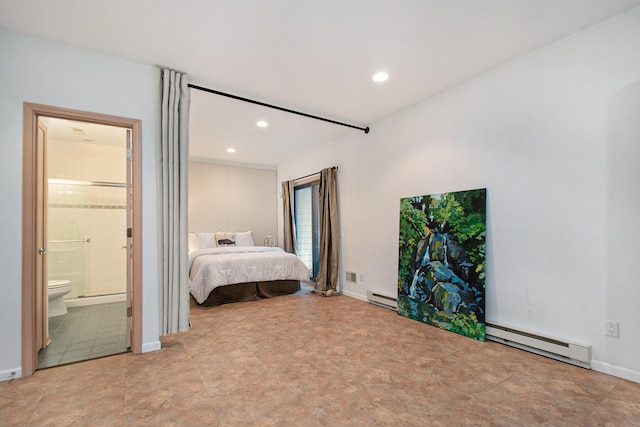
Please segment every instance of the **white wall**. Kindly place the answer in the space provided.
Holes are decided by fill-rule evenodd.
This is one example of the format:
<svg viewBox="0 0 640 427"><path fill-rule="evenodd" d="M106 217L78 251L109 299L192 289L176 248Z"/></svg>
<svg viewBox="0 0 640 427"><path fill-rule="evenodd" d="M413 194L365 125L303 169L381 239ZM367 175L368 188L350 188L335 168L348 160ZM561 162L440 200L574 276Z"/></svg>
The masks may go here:
<svg viewBox="0 0 640 427"><path fill-rule="evenodd" d="M140 119L142 123L143 243L143 350L159 348L157 277L157 254L155 144L159 118L160 93L160 72L156 67L134 63L0 30L0 69L2 73L0 84L0 149L2 160L0 193L5 209L0 210L0 227L3 243L0 247L0 270L2 274L2 297L0 301L0 341L3 349L0 353L0 380L6 380L11 370L21 371L21 271L22 135L23 101Z"/></svg>
<svg viewBox="0 0 640 427"><path fill-rule="evenodd" d="M275 188L277 171L195 161L189 161L189 232L214 232L221 231L238 232L251 230L255 245L262 245L267 235L275 236L277 232L277 212L278 202Z"/></svg>
<svg viewBox="0 0 640 427"><path fill-rule="evenodd" d="M593 345L593 368L640 382L640 311L637 307L640 291L634 268L640 258L639 240L640 148L640 89L640 7L496 69L372 125L370 134L355 133L278 167L278 181L296 178L333 165L339 165L342 269L364 274L365 282L343 284L344 294L364 299L368 288L395 295L397 291L399 202L402 197L486 187L488 191L487 282L487 320ZM604 319L620 321L620 339L604 337Z"/></svg>

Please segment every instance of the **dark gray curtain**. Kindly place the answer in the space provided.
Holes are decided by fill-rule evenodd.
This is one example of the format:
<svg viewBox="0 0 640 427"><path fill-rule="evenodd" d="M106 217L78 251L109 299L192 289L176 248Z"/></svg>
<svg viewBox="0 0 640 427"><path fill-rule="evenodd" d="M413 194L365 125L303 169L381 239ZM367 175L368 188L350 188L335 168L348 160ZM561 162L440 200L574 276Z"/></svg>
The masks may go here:
<svg viewBox="0 0 640 427"><path fill-rule="evenodd" d="M188 286L187 197L188 139L189 93L187 75L163 68L162 73L162 100L161 137L156 151L157 161L158 224L159 276L159 300L160 334L164 335L189 329L189 291Z"/></svg>
<svg viewBox="0 0 640 427"><path fill-rule="evenodd" d="M339 244L339 225L337 183L337 169L332 168L328 168L321 171L319 203L320 215L320 247L318 275L314 292L326 296L330 296L338 294L339 262L339 256L338 252Z"/></svg>
<svg viewBox="0 0 640 427"><path fill-rule="evenodd" d="M294 181L283 181L282 184L283 211L284 235L283 249L287 252L297 254L295 223L294 194Z"/></svg>

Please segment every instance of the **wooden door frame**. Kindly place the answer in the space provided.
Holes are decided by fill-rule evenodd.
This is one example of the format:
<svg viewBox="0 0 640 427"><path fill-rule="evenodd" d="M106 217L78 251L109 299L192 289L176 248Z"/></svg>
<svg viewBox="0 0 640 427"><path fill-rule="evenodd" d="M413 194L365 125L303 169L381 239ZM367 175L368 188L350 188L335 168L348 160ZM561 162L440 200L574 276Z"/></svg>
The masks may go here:
<svg viewBox="0 0 640 427"><path fill-rule="evenodd" d="M36 234L37 194L37 123L40 116L95 123L131 129L132 133L132 186L133 190L132 211L133 220L132 241L132 260L133 276L132 291L133 295L132 314L132 352L138 354L142 352L142 199L141 172L141 120L24 102L23 107L23 164L22 183L23 187L22 204L22 376L31 376L37 368L36 333L35 293L37 250Z"/></svg>
<svg viewBox="0 0 640 427"><path fill-rule="evenodd" d="M36 175L37 183L43 187L36 189L36 205L37 209L36 213L37 223L41 230L36 232L36 245L42 247L47 247L42 244L47 235L47 212L46 208L48 199L48 191L45 191L44 185L47 175L47 149L48 131L46 126L42 120L38 119L36 125L36 143L37 149L42 151L42 159L38 155L35 162L38 164ZM48 299L47 289L44 285L44 280L47 276L47 257L43 254L41 263L39 263L40 267L35 269L38 280L42 280L42 284L35 280L34 285L35 300L34 307L36 307L35 319L38 324L36 326L36 351L40 349L45 349L48 345ZM43 137L41 142L39 139L41 129ZM37 328L42 328L39 334ZM38 322L38 315L42 318ZM39 212L41 208L43 212Z"/></svg>

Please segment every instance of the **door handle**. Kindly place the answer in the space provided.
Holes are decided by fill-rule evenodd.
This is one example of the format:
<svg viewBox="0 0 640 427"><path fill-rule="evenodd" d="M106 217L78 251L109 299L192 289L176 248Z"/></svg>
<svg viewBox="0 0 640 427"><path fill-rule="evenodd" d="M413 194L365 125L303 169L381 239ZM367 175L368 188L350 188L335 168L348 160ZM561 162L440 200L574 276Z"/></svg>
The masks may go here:
<svg viewBox="0 0 640 427"><path fill-rule="evenodd" d="M48 251L44 248L42 247L38 249L38 253L41 255L45 254Z"/></svg>

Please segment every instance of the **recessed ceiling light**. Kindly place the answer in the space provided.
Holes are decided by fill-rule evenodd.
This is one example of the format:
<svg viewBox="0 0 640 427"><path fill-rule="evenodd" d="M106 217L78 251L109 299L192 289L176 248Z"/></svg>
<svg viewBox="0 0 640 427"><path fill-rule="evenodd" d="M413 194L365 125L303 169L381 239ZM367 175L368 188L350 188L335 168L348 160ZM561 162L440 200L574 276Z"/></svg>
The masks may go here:
<svg viewBox="0 0 640 427"><path fill-rule="evenodd" d="M389 77L389 75L387 73L383 72L378 72L372 77L373 81L377 82L381 82L386 81Z"/></svg>
<svg viewBox="0 0 640 427"><path fill-rule="evenodd" d="M256 123L256 125L259 127L264 128L268 126L268 123L265 121L261 120Z"/></svg>
<svg viewBox="0 0 640 427"><path fill-rule="evenodd" d="M228 148L226 151L229 153L234 153L237 151L233 148Z"/></svg>

